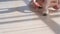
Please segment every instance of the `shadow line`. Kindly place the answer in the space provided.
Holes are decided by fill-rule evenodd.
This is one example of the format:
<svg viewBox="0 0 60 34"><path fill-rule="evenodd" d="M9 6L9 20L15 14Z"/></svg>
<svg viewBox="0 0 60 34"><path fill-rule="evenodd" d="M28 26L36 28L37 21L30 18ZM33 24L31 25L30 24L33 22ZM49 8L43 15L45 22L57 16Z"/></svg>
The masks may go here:
<svg viewBox="0 0 60 34"><path fill-rule="evenodd" d="M32 13L28 7L26 6L21 6L21 7L9 8L5 8L1 10L8 9L5 11L0 11L0 14L7 13L18 11L18 12L27 13ZM28 12L25 11L26 9L27 11Z"/></svg>
<svg viewBox="0 0 60 34"><path fill-rule="evenodd" d="M16 18L21 17L25 17L30 16L34 16L36 14L31 14L27 15L18 16L6 17L0 18L1 19L6 19L15 18L18 17Z"/></svg>
<svg viewBox="0 0 60 34"><path fill-rule="evenodd" d="M5 31L2 33L11 32L22 31L28 30L35 29L45 28L49 26L42 26L44 27L39 27L29 28L23 29L19 30L21 29L17 30L9 31Z"/></svg>
<svg viewBox="0 0 60 34"><path fill-rule="evenodd" d="M6 24L10 23L21 22L29 21L34 20L39 20L39 18L30 18L32 19L28 19L18 20L10 21L4 22L0 22L0 24Z"/></svg>

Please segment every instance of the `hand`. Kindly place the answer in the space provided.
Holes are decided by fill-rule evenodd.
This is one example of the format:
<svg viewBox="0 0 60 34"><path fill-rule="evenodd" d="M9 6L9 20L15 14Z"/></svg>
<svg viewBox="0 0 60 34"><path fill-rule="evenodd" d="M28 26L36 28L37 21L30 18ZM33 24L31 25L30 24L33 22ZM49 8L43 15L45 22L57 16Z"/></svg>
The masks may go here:
<svg viewBox="0 0 60 34"><path fill-rule="evenodd" d="M60 8L56 5L57 6L55 6L52 8L58 9Z"/></svg>
<svg viewBox="0 0 60 34"><path fill-rule="evenodd" d="M40 6L36 1L35 4L36 6Z"/></svg>

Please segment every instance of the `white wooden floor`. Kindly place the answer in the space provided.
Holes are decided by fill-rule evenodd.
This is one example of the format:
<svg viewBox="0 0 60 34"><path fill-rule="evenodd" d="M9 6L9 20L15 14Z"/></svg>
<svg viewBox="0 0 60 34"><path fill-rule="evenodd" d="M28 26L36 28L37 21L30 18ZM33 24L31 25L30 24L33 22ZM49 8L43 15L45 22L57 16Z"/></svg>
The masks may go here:
<svg viewBox="0 0 60 34"><path fill-rule="evenodd" d="M60 34L60 15L59 14L54 16L46 17L35 15L37 14L29 10L29 7L27 5L29 4L30 0L0 0L0 34Z"/></svg>

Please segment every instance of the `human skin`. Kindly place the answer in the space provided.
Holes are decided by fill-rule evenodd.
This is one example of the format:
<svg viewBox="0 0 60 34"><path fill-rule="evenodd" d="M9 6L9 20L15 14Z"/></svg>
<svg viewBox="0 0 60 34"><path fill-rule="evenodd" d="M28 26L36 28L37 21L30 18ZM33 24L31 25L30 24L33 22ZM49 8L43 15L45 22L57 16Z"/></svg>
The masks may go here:
<svg viewBox="0 0 60 34"><path fill-rule="evenodd" d="M58 9L58 5L57 2L58 4L57 0L51 0L49 5L56 9ZM38 7L43 7L44 3L44 2L41 1L41 0L37 2L35 1L37 0L33 0L34 4ZM45 1L46 1L47 0L45 0Z"/></svg>

